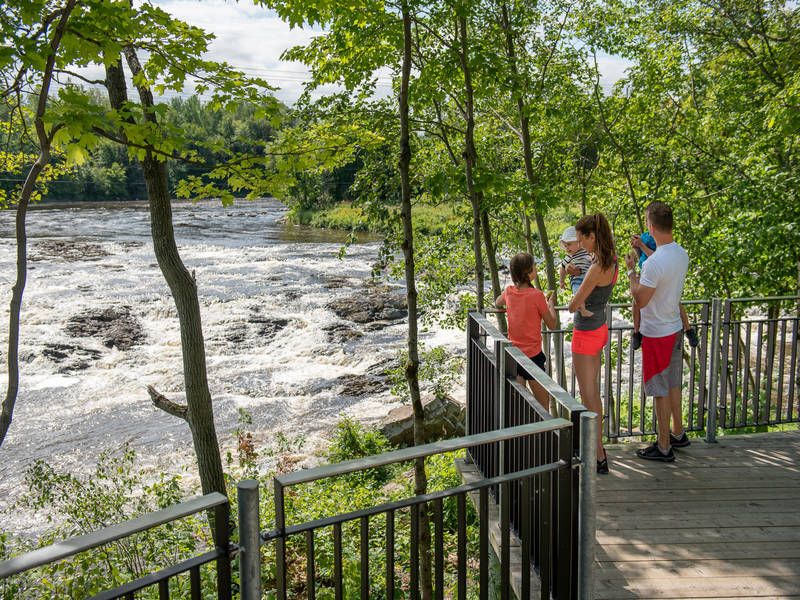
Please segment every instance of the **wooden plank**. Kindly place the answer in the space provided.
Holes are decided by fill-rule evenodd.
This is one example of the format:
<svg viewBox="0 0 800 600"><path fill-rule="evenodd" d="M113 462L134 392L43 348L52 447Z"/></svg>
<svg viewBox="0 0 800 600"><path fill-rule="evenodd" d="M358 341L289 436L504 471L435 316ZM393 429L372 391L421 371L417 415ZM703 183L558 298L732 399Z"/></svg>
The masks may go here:
<svg viewBox="0 0 800 600"><path fill-rule="evenodd" d="M666 489L658 491L658 502L663 503L695 501L730 497L737 500L767 500L796 499L800 498L800 486L794 487L778 488L766 487L754 488L747 486L732 488L712 488L698 489L694 488ZM601 506L643 502L652 502L652 496L642 490L604 490L597 491L597 504Z"/></svg>
<svg viewBox="0 0 800 600"><path fill-rule="evenodd" d="M655 514L670 514L681 517L687 513L695 515L706 514L725 514L734 516L742 512L747 512L751 514L772 514L777 517L796 511L800 506L800 502L797 498L791 499L769 500L733 500L723 497L700 500L688 500L684 502L660 502L656 493L649 496L650 501L637 501L626 504L621 514L617 504L599 505L596 516L636 516L640 514L650 515Z"/></svg>
<svg viewBox="0 0 800 600"><path fill-rule="evenodd" d="M604 529L597 532L597 543L603 545L629 543L633 540L652 540L660 543L687 544L702 542L711 542L786 541L800 542L800 526L790 527L746 527L733 526L726 527L679 529L675 528L661 529L646 529L632 530L628 529L612 530Z"/></svg>
<svg viewBox="0 0 800 600"><path fill-rule="evenodd" d="M661 579L627 581L623 589L619 589L619 580L596 578L595 600L621 600L626 599L649 600L660 600L678 598L710 598L717 599L721 597L740 598L787 597L798 596L798 577L740 577L708 578L704 577L694 578L681 578L673 577Z"/></svg>
<svg viewBox="0 0 800 600"><path fill-rule="evenodd" d="M733 560L745 557L751 559L800 559L800 542L757 542L723 543L715 542L686 545L655 543L649 540L643 540L637 543L604 545L596 550L596 559L598 563L609 561L626 562L643 562L650 563L654 561L685 559L690 556L692 560ZM798 572L798 584L800 584L800 572Z"/></svg>
<svg viewBox="0 0 800 600"><path fill-rule="evenodd" d="M795 527L800 526L800 515L793 513L778 516L766 514L744 514L736 516L726 515L709 515L695 516L687 514L677 521L674 515L639 515L635 518L626 520L618 515L605 515L597 517L597 528L604 531L614 531L625 530L636 531L644 529L660 529L664 528L687 529L715 527Z"/></svg>
<svg viewBox="0 0 800 600"><path fill-rule="evenodd" d="M628 580L632 578L641 579L667 579L671 577L737 577L744 573L753 577L796 577L800 572L800 558L766 561L759 559L713 560L693 560L659 560L648 563L646 571L639 563L629 562L601 562L597 564L596 576L607 581L618 579Z"/></svg>

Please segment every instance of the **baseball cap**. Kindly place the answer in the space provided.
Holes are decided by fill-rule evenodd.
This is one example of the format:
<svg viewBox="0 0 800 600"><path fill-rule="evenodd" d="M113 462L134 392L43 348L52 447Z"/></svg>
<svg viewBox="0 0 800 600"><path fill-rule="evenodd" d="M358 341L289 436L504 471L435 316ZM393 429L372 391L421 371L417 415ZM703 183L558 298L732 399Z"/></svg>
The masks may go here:
<svg viewBox="0 0 800 600"><path fill-rule="evenodd" d="M565 242L573 242L577 241L576 230L574 226L568 226L563 232L560 237L559 246L563 248Z"/></svg>

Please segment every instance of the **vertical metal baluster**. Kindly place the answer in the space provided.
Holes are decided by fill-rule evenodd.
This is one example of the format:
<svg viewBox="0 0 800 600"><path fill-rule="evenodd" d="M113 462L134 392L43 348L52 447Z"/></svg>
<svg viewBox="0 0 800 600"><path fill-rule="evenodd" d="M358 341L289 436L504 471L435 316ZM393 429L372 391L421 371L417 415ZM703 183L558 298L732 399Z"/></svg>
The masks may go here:
<svg viewBox="0 0 800 600"><path fill-rule="evenodd" d="M125 595L125 600L135 600L135 596L133 592L132 592ZM192 599L194 600L194 598ZM199 596L198 597L199 599Z"/></svg>
<svg viewBox="0 0 800 600"><path fill-rule="evenodd" d="M433 502L434 512L435 552L435 596L436 600L443 600L444 596L444 553L443 528L443 512L442 499L438 498Z"/></svg>
<svg viewBox="0 0 800 600"><path fill-rule="evenodd" d="M276 590L278 600L286 600L286 577L285 534L284 493L283 487L276 477L274 480L274 492L275 514L276 528L278 532L278 536L276 540Z"/></svg>
<svg viewBox="0 0 800 600"><path fill-rule="evenodd" d="M306 579L307 595L309 600L315 600L316 594L315 567L314 552L314 529L305 532L306 544L306 559L307 563L306 570Z"/></svg>
<svg viewBox="0 0 800 600"><path fill-rule="evenodd" d="M731 404L731 424L737 427L737 401L738 379L739 360L740 354L739 350L740 332L740 322L736 321L731 324L733 328L733 358L732 377Z"/></svg>
<svg viewBox="0 0 800 600"><path fill-rule="evenodd" d="M796 318L793 321L793 326L791 349L791 363L789 375L789 390L787 396L787 405L788 407L787 422L793 421L794 417L794 405L797 394L795 389L796 381L796 372L798 356L798 330L800 327L800 319Z"/></svg>
<svg viewBox="0 0 800 600"><path fill-rule="evenodd" d="M521 563L521 598L530 599L531 555L531 479L526 477L522 482L522 495L520 521Z"/></svg>
<svg viewBox="0 0 800 600"><path fill-rule="evenodd" d="M777 406L776 422L781 423L785 422L783 418L784 409L783 404L784 396L783 392L784 388L785 364L785 353L787 341L786 339L787 333L787 320L781 320L780 348L779 361L779 367L777 391L778 391Z"/></svg>
<svg viewBox="0 0 800 600"><path fill-rule="evenodd" d="M711 321L712 325L711 338L709 345L710 349L709 384L709 388L708 411L706 425L706 443L716 443L717 414L718 394L720 351L719 345L720 339L720 312L721 300L715 297L712 301L712 314Z"/></svg>
<svg viewBox="0 0 800 600"><path fill-rule="evenodd" d="M762 424L761 412L761 383L762 361L763 328L763 327L763 322L759 321L757 325L757 344L755 370L754 399L755 424L760 425Z"/></svg>
<svg viewBox="0 0 800 600"><path fill-rule="evenodd" d="M419 508L417 504L410 507L411 529L410 533L411 537L410 544L411 549L410 556L410 598L413 600L419 600L419 548L418 544L419 534Z"/></svg>
<svg viewBox="0 0 800 600"><path fill-rule="evenodd" d="M607 417L605 421L604 428L606 438L610 439L612 432L611 423L612 419L612 415L616 415L614 407L611 403L611 391L612 387L611 382L611 354L610 331L609 333L609 342L606 343L604 351L604 364L602 370L605 378L604 385L604 396L603 400L604 414ZM611 328L611 308L607 304L606 309L606 322L609 329Z"/></svg>
<svg viewBox="0 0 800 600"><path fill-rule="evenodd" d="M699 392L696 420L697 418L697 430L705 428L705 413L706 407L708 378L707 374L709 325L709 302L704 302L702 306L701 318L703 322L703 326L701 335L700 354L700 369Z"/></svg>
<svg viewBox="0 0 800 600"><path fill-rule="evenodd" d="M162 580L158 582L159 596L159 600L169 600L170 595L169 592L169 587L168 580Z"/></svg>
<svg viewBox="0 0 800 600"><path fill-rule="evenodd" d="M217 549L222 551L216 560L218 596L219 600L230 600L232 596L231 559L229 552L231 527L230 526L230 505L227 501L226 503L218 506L214 509L214 527L216 531L215 539Z"/></svg>
<svg viewBox="0 0 800 600"><path fill-rule="evenodd" d="M767 323L767 342L765 362L765 373L766 423L769 424L773 422L772 413L773 406L772 399L773 382L776 339L777 321L768 318Z"/></svg>
<svg viewBox="0 0 800 600"><path fill-rule="evenodd" d="M566 465L554 473L557 487L556 494L557 503L555 512L557 519L555 532L556 578L555 587L559 598L569 598L571 594L574 571L572 545L573 539L572 530L575 501L573 497L572 460L572 429L562 429L557 432L557 459Z"/></svg>
<svg viewBox="0 0 800 600"><path fill-rule="evenodd" d="M489 501L488 488L485 487L480 489L479 496L480 499L479 504L479 596L480 600L484 600L488 599L489 585L489 549L488 538L489 534L488 511Z"/></svg>
<svg viewBox="0 0 800 600"><path fill-rule="evenodd" d="M751 346L752 338L752 323L745 321L745 342L743 376L742 409L742 414L745 416L744 421L745 425L756 422L756 420L749 410L749 393Z"/></svg>
<svg viewBox="0 0 800 600"><path fill-rule="evenodd" d="M394 510L389 510L386 514L386 596L387 600L394 600L395 577L394 570Z"/></svg>
<svg viewBox="0 0 800 600"><path fill-rule="evenodd" d="M628 359L629 363L628 374L628 430L633 431L633 416L635 400L634 397L634 376L635 358L632 341L628 346ZM630 333L633 333L632 328Z"/></svg>
<svg viewBox="0 0 800 600"><path fill-rule="evenodd" d="M369 517L365 516L360 518L360 547L361 563L360 567L361 575L361 596L362 600L368 600L370 588L369 567Z"/></svg>
<svg viewBox="0 0 800 600"><path fill-rule="evenodd" d="M617 354L616 377L616 433L618 438L620 436L621 424L621 409L622 399L621 394L622 384L621 379L623 355L622 346L622 331L621 329L617 331ZM630 431L627 432L629 435Z"/></svg>
<svg viewBox="0 0 800 600"><path fill-rule="evenodd" d="M730 325L732 310L732 303L730 299L726 299L724 303L724 310L722 324L722 351L720 359L721 368L720 371L720 392L718 398L718 408L722 411L723 417L721 421L723 428L733 425L729 421L728 413L728 395L727 391L728 377L729 348L730 334Z"/></svg>
<svg viewBox="0 0 800 600"><path fill-rule="evenodd" d="M192 600L201 600L202 596L201 589L200 566L193 566L190 571L190 591ZM134 596L132 593L126 596L126 600L128 597L132 600Z"/></svg>
<svg viewBox="0 0 800 600"><path fill-rule="evenodd" d="M540 508L538 545L539 549L539 570L542 600L550 600L552 588L552 520L553 516L552 495L552 472L540 474L541 486Z"/></svg>
<svg viewBox="0 0 800 600"><path fill-rule="evenodd" d="M343 581L342 546L342 524L337 522L333 525L334 539L334 580L335 600L343 600L344 596Z"/></svg>
<svg viewBox="0 0 800 600"><path fill-rule="evenodd" d="M510 505L510 496L509 483L505 481L502 485L501 498L502 504L500 513L501 545L500 561L501 567L501 598L510 598L510 523L509 519Z"/></svg>
<svg viewBox="0 0 800 600"><path fill-rule="evenodd" d="M695 348L690 347L689 374L689 396L688 400L689 404L689 412L687 422L689 429L692 429L695 419L695 407L696 405L695 400L696 398L695 393L696 385L695 378L696 358L697 354Z"/></svg>
<svg viewBox="0 0 800 600"><path fill-rule="evenodd" d="M457 577L457 591L459 600L466 600L467 596L467 553L466 542L467 538L466 523L466 515L465 494L461 493L456 496L457 506L457 520L458 524L457 547L457 566L458 570Z"/></svg>

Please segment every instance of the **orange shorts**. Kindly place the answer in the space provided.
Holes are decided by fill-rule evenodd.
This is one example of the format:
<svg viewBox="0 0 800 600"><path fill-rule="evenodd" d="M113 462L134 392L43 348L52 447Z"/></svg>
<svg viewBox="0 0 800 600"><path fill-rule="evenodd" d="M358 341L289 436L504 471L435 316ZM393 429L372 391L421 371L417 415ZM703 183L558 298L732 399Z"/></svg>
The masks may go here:
<svg viewBox="0 0 800 600"><path fill-rule="evenodd" d="M608 331L607 324L604 323L602 326L594 330L582 331L584 330L573 330L573 335L571 345L572 354L594 355L605 346L608 340Z"/></svg>

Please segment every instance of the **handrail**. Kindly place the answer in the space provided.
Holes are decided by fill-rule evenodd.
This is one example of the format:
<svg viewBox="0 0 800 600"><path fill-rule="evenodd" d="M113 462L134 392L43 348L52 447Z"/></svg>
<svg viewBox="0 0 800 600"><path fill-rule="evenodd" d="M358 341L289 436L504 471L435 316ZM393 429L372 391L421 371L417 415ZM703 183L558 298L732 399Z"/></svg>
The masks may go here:
<svg viewBox="0 0 800 600"><path fill-rule="evenodd" d="M417 505L431 502L436 500L495 486L503 483L530 478L545 473L571 467L580 463L579 459L573 458L572 463L563 460L559 460L535 467L462 485L401 500L392 501L353 511L285 527L284 534L276 528L261 534L262 540L266 542L279 537L286 537L311 530L325 527L391 511L397 511Z"/></svg>
<svg viewBox="0 0 800 600"><path fill-rule="evenodd" d="M571 425L566 419L555 418L545 422L539 422L452 439L407 448L376 455L293 472L277 476L273 479L282 487L286 487L375 467L422 458L436 454L445 453L493 442L498 442L539 433L554 431Z"/></svg>
<svg viewBox="0 0 800 600"><path fill-rule="evenodd" d="M61 541L0 562L0 579L8 577L46 564L64 559L84 551L113 542L126 537L193 514L227 504L228 498L221 493L213 492L155 512L151 513L80 536Z"/></svg>
<svg viewBox="0 0 800 600"><path fill-rule="evenodd" d="M579 402L554 381L549 375L539 368L519 349L510 345L506 350L516 361L520 366L525 367L529 374L543 387L547 390L551 397L554 399L562 406L571 412L587 410L585 406Z"/></svg>

